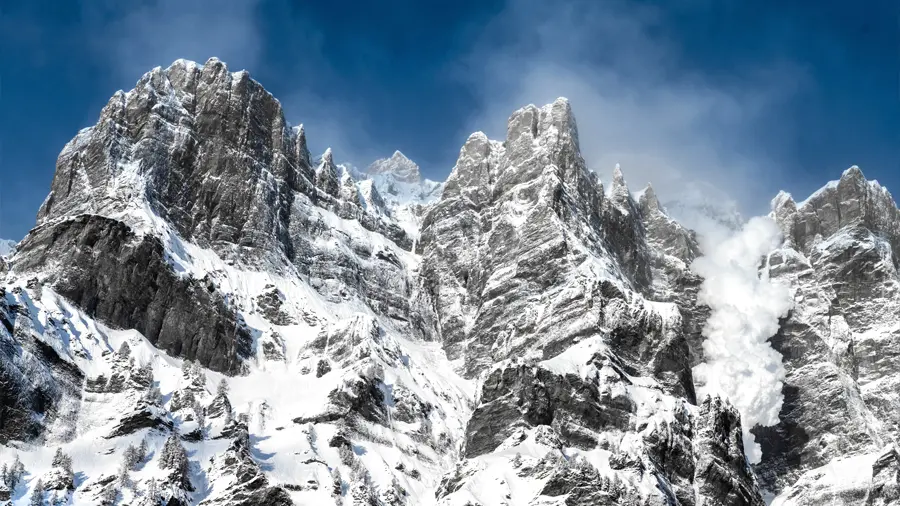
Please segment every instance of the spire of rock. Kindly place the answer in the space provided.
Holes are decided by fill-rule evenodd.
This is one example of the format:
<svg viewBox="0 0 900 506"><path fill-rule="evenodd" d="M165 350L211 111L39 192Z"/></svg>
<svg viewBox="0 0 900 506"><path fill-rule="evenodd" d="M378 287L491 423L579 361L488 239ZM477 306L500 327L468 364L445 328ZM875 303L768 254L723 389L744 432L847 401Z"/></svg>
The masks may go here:
<svg viewBox="0 0 900 506"><path fill-rule="evenodd" d="M641 208L644 212L657 211L661 211L661 206L658 198L652 185L649 182L641 194L639 203Z"/></svg>
<svg viewBox="0 0 900 506"><path fill-rule="evenodd" d="M294 128L295 142L295 153L300 163L305 163L306 167L310 167L312 164L310 158L310 154L306 137L304 125L301 124Z"/></svg>
<svg viewBox="0 0 900 506"><path fill-rule="evenodd" d="M611 197L618 202L626 202L632 198L619 163L617 163L614 168L612 185L611 186Z"/></svg>
<svg viewBox="0 0 900 506"><path fill-rule="evenodd" d="M574 113L567 98L563 97L559 97L551 104L542 108L542 123L545 122L555 127L561 136L569 138L573 143L576 150L580 150L577 126Z"/></svg>
<svg viewBox="0 0 900 506"><path fill-rule="evenodd" d="M340 183L337 169L334 163L331 149L329 146L323 154L320 162L316 170L315 177L315 184L317 188L332 196L337 196L340 190Z"/></svg>

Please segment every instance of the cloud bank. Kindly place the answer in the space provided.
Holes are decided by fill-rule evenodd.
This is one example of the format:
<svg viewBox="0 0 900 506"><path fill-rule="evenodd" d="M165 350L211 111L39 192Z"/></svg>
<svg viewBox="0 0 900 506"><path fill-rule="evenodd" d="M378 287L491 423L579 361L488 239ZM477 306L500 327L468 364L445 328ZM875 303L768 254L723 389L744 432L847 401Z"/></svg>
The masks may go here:
<svg viewBox="0 0 900 506"><path fill-rule="evenodd" d="M777 424L783 402L782 385L785 373L781 355L770 346L767 340L779 331L779 320L792 308L793 300L788 288L769 279L766 266L760 271L760 260L781 243L781 233L774 221L766 217L756 217L748 221L741 231L724 240L703 242L705 256L696 259L691 268L704 279L697 301L711 307L711 313L703 329L705 362L695 367L693 372L699 395L719 395L729 398L741 414L745 452L751 463L759 463L762 451L749 430L756 425L769 426Z"/></svg>

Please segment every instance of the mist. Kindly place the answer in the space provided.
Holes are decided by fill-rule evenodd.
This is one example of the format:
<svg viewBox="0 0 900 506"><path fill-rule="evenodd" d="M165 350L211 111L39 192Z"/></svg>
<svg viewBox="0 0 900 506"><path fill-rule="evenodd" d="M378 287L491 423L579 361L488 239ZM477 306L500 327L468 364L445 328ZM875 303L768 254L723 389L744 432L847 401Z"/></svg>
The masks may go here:
<svg viewBox="0 0 900 506"><path fill-rule="evenodd" d="M763 131L762 123L796 92L803 81L802 71L784 62L764 68L747 68L744 74L724 85L682 65L677 42L666 38L662 14L653 8L613 1L595 2L570 1L548 5L530 0L511 1L487 29L488 36L456 71L480 100L482 107L466 124L465 131L484 130L491 138L504 139L506 120L511 112L529 103L542 105L562 95L570 100L578 124L582 153L589 166L608 182L615 164L619 162L634 192L651 182L664 202L685 197L696 184L712 185L735 202L745 215L761 213L776 190L771 183L782 169L765 154L774 148L770 141L764 149L757 134Z"/></svg>

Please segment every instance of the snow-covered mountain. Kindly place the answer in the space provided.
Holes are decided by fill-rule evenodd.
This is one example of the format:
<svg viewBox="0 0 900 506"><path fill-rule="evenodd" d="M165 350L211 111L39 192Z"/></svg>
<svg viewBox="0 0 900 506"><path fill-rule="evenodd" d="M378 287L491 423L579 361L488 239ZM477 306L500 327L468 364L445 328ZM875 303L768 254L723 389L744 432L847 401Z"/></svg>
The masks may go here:
<svg viewBox="0 0 900 506"><path fill-rule="evenodd" d="M407 183L420 183L422 179L418 165L406 157L406 156L397 149L390 158L379 159L372 163L365 171L372 176L391 176L397 181Z"/></svg>
<svg viewBox="0 0 900 506"><path fill-rule="evenodd" d="M16 242L11 240L4 239L0 239L0 257L7 257L11 255L14 251L16 246Z"/></svg>
<svg viewBox="0 0 900 506"><path fill-rule="evenodd" d="M371 181L397 221L410 236L417 238L421 228L422 220L430 206L440 198L444 184L421 177L419 167L398 150L389 158L376 160L362 173L357 176L361 179Z"/></svg>
<svg viewBox="0 0 900 506"><path fill-rule="evenodd" d="M762 262L750 247L749 281L789 288L793 309L778 322L768 352L780 354L783 402L775 425L744 427L747 400L699 395L694 371L721 353L709 347L720 305L740 309L727 290L709 307L711 280L691 267L705 254L692 231L671 216L650 187L634 195L617 167L607 189L581 158L575 117L566 99L513 112L503 141L470 135L446 183L423 180L417 166L398 152L361 172L335 163L331 149L315 160L308 151L305 128L287 125L279 102L245 72L232 72L213 58L203 65L183 60L145 74L132 91L114 94L95 125L82 131L64 148L36 225L0 270L0 475L0 503L30 504L33 497L57 504L236 505L631 505L896 504L900 495L897 438L900 322L896 317L900 213L888 192L854 168L799 205L784 193L775 198L771 218L786 238ZM750 430L762 455L751 464L744 445Z"/></svg>

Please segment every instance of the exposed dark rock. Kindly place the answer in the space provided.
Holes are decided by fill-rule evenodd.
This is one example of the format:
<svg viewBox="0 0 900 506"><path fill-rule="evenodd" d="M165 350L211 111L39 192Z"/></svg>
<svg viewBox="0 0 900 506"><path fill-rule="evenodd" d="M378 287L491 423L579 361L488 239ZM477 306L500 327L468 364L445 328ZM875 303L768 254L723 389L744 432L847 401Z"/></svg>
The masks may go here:
<svg viewBox="0 0 900 506"><path fill-rule="evenodd" d="M559 432L567 435L567 445L590 449L597 445L596 434L605 429L628 430L634 408L631 399L625 396L615 396L610 389L601 390L597 382L587 382L574 375L561 376L541 368L522 364L515 366L495 369L485 378L481 393L481 405L476 408L468 423L466 433L465 456L469 458L491 452L518 428L542 425L552 426Z"/></svg>
<svg viewBox="0 0 900 506"><path fill-rule="evenodd" d="M284 295L276 287L269 285L263 293L256 297L256 302L261 313L271 322L276 325L291 325L295 323L292 317L281 310L284 300Z"/></svg>
<svg viewBox="0 0 900 506"><path fill-rule="evenodd" d="M12 307L8 304L6 293L0 293L0 319L3 323L0 333L0 444L7 444L10 440L31 441L40 438L45 427L60 417L75 419L76 413L69 410L81 396L82 373L76 366L60 357L54 348L44 342L33 327L31 316L24 305ZM28 297L24 291L17 297ZM66 399L76 401L65 403Z"/></svg>
<svg viewBox="0 0 900 506"><path fill-rule="evenodd" d="M177 275L167 261L163 244L153 236L137 237L125 223L94 215L84 215L35 228L21 243L16 268L22 272L37 270L45 273L54 289L80 307L88 314L117 327L137 329L154 345L173 355L197 361L211 369L232 374L241 373L243 358L249 356L251 339L248 331L238 315L226 303L221 294L203 281Z"/></svg>
<svg viewBox="0 0 900 506"><path fill-rule="evenodd" d="M134 411L123 416L118 423L106 437L108 439L135 433L139 430L147 428L168 431L172 429L173 425L172 421L168 419L158 407L150 405L143 404Z"/></svg>
<svg viewBox="0 0 900 506"><path fill-rule="evenodd" d="M714 504L725 504L737 506L761 506L765 504L762 499L752 471L748 465L744 453L740 416L734 408L717 397L713 398L707 397L701 405L699 419L695 430L696 434L694 448L696 462L694 474L694 480L700 496L707 498Z"/></svg>
<svg viewBox="0 0 900 506"><path fill-rule="evenodd" d="M226 489L218 491L214 496L203 501L201 505L260 506L292 506L293 504L287 491L282 487L270 485L269 481L251 455L251 444L247 426L242 424L236 424L231 445L224 453L216 457L214 465L218 474L225 475L230 482Z"/></svg>

